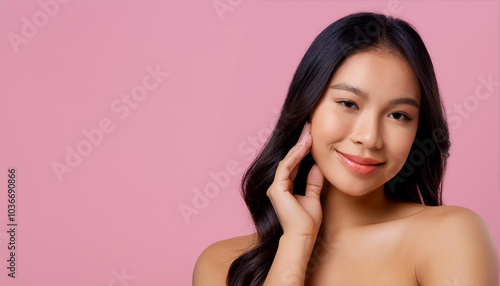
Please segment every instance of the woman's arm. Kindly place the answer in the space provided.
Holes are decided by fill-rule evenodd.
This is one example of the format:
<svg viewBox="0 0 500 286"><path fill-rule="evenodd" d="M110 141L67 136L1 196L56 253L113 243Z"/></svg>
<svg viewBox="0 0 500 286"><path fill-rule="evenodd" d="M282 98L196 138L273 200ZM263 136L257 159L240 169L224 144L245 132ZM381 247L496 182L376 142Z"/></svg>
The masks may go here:
<svg viewBox="0 0 500 286"><path fill-rule="evenodd" d="M441 213L436 216L435 220L422 230L421 240L418 244L415 269L419 284L423 286L436 285L449 285L464 286L468 285L499 286L499 265L498 254L493 236L484 220L474 212L464 207L441 207Z"/></svg>
<svg viewBox="0 0 500 286"><path fill-rule="evenodd" d="M273 182L266 192L275 211L283 231L275 257L263 285L268 286L275 286L290 285L303 286L305 278L307 265L313 249L322 219L322 209L320 201L320 194L322 189L324 177L319 168L316 164L312 166L308 173L304 196L293 194L293 181L297 173L300 162L310 151L312 140L310 133L310 124L308 121L304 126L300 139L296 144L280 162L277 168Z"/></svg>
<svg viewBox="0 0 500 286"><path fill-rule="evenodd" d="M307 266L315 243L316 237L300 236L291 236L283 235L280 239L278 249L263 286L285 285L290 286L303 286L305 278Z"/></svg>

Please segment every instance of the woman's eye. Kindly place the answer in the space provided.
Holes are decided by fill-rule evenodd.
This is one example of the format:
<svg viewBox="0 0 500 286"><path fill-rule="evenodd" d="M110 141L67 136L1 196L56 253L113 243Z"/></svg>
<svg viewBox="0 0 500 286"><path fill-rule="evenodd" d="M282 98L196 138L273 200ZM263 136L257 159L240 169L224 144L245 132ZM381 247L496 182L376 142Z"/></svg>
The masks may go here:
<svg viewBox="0 0 500 286"><path fill-rule="evenodd" d="M402 113L395 112L390 114L392 118L393 118L399 121L408 122L412 120L410 117ZM342 100L336 102L343 106L350 109L358 109L356 104L353 102L349 101Z"/></svg>
<svg viewBox="0 0 500 286"><path fill-rule="evenodd" d="M400 113L391 113L391 115L395 115L392 117L398 120L406 122L413 120L404 114Z"/></svg>
<svg viewBox="0 0 500 286"><path fill-rule="evenodd" d="M356 108L356 104L352 102L348 101L338 101L338 103L348 108L352 108L352 106L355 106Z"/></svg>

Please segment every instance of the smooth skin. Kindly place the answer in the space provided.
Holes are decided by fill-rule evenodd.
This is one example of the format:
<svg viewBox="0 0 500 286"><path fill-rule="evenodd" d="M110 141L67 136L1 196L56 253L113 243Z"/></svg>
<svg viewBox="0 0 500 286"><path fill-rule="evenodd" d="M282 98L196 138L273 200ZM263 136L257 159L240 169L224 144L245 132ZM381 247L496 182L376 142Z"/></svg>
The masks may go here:
<svg viewBox="0 0 500 286"><path fill-rule="evenodd" d="M354 54L345 60L336 72L305 126L299 140L278 165L273 182L267 192L284 232L264 286L293 285L458 285L499 285L499 267L498 254L492 234L483 219L473 211L458 206L439 206L433 207L412 203L391 201L384 194L384 184L401 169L409 153L417 131L420 102L420 91L418 83L406 59L400 55L382 49L372 49ZM225 285L227 272L232 261L258 242L256 233L213 243L199 256L193 274L193 285ZM367 175L356 173L347 168L339 159L337 151L384 162L376 171ZM316 163L309 172L305 196L292 195L293 184L300 162L310 151Z"/></svg>

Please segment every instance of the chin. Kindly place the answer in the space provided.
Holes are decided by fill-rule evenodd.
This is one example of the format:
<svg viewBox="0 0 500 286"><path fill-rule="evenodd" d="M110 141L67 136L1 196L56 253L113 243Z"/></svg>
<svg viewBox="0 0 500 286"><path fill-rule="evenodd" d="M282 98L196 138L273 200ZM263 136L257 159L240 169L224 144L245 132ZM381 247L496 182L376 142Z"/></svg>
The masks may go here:
<svg viewBox="0 0 500 286"><path fill-rule="evenodd" d="M376 189L367 190L365 189L358 190L350 189L344 190L346 189L341 189L337 188L339 191L346 195L354 197L361 197L368 196L373 193L374 193Z"/></svg>
<svg viewBox="0 0 500 286"><path fill-rule="evenodd" d="M345 175L343 179L339 180L338 176L334 179L327 178L330 176L325 175L325 179L328 181L329 187L332 187L346 195L354 197L362 197L370 194L381 188L383 191L384 187L384 183L380 184L380 182L377 183L370 180L364 180L346 176Z"/></svg>
<svg viewBox="0 0 500 286"><path fill-rule="evenodd" d="M339 191L349 196L356 197L362 197L371 194L381 186L373 187L373 185L360 182L351 182L343 180L341 183L337 180L333 180L333 182L326 178L324 179L328 180L329 187Z"/></svg>

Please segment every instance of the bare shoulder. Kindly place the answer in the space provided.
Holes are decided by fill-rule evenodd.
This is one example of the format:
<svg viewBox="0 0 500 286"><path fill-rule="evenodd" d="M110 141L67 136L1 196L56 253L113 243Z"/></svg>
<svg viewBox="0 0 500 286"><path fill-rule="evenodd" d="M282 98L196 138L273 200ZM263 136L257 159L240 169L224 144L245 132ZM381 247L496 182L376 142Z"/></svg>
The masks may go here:
<svg viewBox="0 0 500 286"><path fill-rule="evenodd" d="M200 255L195 265L193 273L193 286L206 285L226 285L226 278L228 270L231 264L235 259L258 243L258 237L256 233L236 237L216 242L207 247Z"/></svg>
<svg viewBox="0 0 500 286"><path fill-rule="evenodd" d="M489 227L482 217L470 209L457 206L436 206L434 207L427 207L416 216L415 232L417 237L415 245L415 272L420 285L466 285L498 285L499 270L498 254L495 241Z"/></svg>
<svg viewBox="0 0 500 286"><path fill-rule="evenodd" d="M490 230L487 224L482 217L472 210L459 206L425 206L421 212L419 212L417 218L420 223L420 227L432 228L432 234L446 238L450 235L450 232L464 231L468 232L473 231L472 233L479 234L490 234Z"/></svg>

